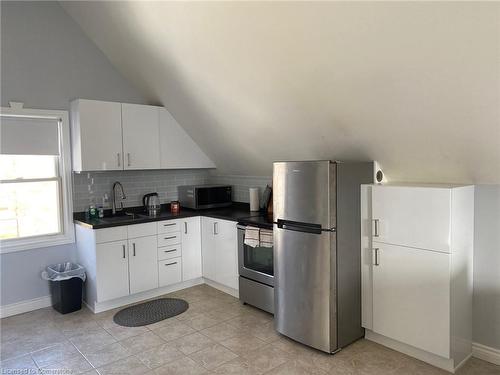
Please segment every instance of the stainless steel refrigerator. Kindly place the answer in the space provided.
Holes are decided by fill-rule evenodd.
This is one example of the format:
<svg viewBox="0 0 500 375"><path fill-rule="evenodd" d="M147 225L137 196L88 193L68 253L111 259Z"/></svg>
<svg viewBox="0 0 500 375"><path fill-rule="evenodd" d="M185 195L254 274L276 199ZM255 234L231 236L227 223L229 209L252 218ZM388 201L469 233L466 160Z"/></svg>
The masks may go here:
<svg viewBox="0 0 500 375"><path fill-rule="evenodd" d="M275 301L275 326L278 332L302 343L325 352L332 353L360 338L365 334L361 326L360 204L360 184L373 182L373 162L345 163L326 161L296 161L292 162L275 162L273 166L273 194Z"/></svg>

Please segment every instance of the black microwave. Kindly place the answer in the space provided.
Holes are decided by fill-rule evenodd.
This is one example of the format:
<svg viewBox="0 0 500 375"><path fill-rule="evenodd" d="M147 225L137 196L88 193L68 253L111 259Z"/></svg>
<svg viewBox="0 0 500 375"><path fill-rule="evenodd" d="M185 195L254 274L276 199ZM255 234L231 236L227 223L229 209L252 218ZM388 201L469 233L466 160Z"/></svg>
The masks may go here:
<svg viewBox="0 0 500 375"><path fill-rule="evenodd" d="M202 209L222 207L230 206L232 203L232 187L228 185L187 185L187 186L178 186L178 194L180 205L183 207L194 209Z"/></svg>

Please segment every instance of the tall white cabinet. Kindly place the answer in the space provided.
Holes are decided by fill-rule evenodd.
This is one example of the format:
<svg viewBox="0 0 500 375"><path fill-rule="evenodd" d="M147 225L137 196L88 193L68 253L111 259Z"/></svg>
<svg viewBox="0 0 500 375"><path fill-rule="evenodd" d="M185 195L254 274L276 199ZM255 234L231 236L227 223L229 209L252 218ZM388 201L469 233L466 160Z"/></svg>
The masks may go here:
<svg viewBox="0 0 500 375"><path fill-rule="evenodd" d="M474 186L419 186L363 185L361 189L362 297L362 324L366 329L366 337L373 340L452 372L471 355L472 305L472 266L474 211Z"/></svg>

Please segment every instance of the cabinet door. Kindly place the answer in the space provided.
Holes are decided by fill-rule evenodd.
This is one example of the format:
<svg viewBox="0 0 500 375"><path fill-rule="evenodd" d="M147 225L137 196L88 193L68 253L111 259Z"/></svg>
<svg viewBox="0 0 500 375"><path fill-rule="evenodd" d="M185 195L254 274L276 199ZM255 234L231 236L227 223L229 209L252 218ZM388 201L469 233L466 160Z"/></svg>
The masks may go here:
<svg viewBox="0 0 500 375"><path fill-rule="evenodd" d="M450 226L451 190L446 188L412 187L386 186L372 186L372 196L373 240L380 242L446 252L450 252Z"/></svg>
<svg viewBox="0 0 500 375"><path fill-rule="evenodd" d="M158 269L157 246L157 241L156 236L147 236L149 237L144 237L128 240L129 251L130 277L130 293L132 294L156 288L158 288Z"/></svg>
<svg viewBox="0 0 500 375"><path fill-rule="evenodd" d="M73 157L74 171L80 171L123 170L122 137L121 114L121 103L79 99L73 102L71 114L72 125Z"/></svg>
<svg viewBox="0 0 500 375"><path fill-rule="evenodd" d="M216 253L215 230L215 220L210 218L203 217L201 218L202 226L202 269L203 277L216 281Z"/></svg>
<svg viewBox="0 0 500 375"><path fill-rule="evenodd" d="M123 145L124 159L124 169L160 169L159 134L159 107L122 103L122 110Z"/></svg>
<svg viewBox="0 0 500 375"><path fill-rule="evenodd" d="M373 242L374 252L378 251L377 261L378 265L373 265L373 330L380 334L446 358L450 357L450 255L443 253Z"/></svg>
<svg viewBox="0 0 500 375"><path fill-rule="evenodd" d="M97 295L97 301L101 302L129 295L129 271L128 256L127 241L120 241L96 244L96 273Z"/></svg>
<svg viewBox="0 0 500 375"><path fill-rule="evenodd" d="M215 165L205 154L177 122L165 108L160 108L160 142L161 168L171 169L182 168L215 168Z"/></svg>
<svg viewBox="0 0 500 375"><path fill-rule="evenodd" d="M158 262L159 286L162 287L178 283L182 281L182 258L180 257L164 260Z"/></svg>
<svg viewBox="0 0 500 375"><path fill-rule="evenodd" d="M237 256L238 250L236 221L234 222L223 220L218 220L215 222L216 254L216 281L224 285L234 289L238 289L238 263Z"/></svg>
<svg viewBox="0 0 500 375"><path fill-rule="evenodd" d="M198 278L202 276L202 266L201 243L201 224L200 217L194 217L182 220L181 224L182 236L182 259L183 281Z"/></svg>

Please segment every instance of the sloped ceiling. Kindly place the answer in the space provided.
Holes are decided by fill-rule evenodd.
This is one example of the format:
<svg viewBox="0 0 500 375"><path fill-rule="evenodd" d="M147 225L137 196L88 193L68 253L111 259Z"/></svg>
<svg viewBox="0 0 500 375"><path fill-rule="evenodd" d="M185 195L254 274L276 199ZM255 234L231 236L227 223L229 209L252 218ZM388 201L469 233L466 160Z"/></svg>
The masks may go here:
<svg viewBox="0 0 500 375"><path fill-rule="evenodd" d="M178 121L215 162L222 174L271 175L273 160L325 159L350 160L378 160L391 180L402 181L476 183L500 183L500 3L293 2L138 2L62 2L63 6L118 69L153 101L165 105Z"/></svg>

